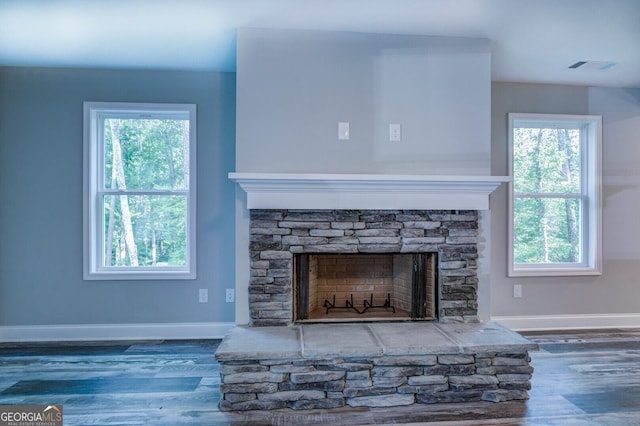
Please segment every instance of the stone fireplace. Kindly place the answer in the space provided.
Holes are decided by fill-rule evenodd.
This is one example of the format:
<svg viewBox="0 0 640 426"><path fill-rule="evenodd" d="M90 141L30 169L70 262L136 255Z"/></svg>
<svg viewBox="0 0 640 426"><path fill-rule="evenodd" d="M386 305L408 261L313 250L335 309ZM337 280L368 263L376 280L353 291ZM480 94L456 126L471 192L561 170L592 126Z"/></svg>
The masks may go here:
<svg viewBox="0 0 640 426"><path fill-rule="evenodd" d="M509 177L491 175L490 41L458 38L257 29L238 30L236 110L236 169L229 177L236 182L236 324L215 353L221 365L221 410L336 408L346 406L378 407L448 402L525 400L532 372L527 351L536 346L501 325L482 321L488 319L490 231L489 194ZM402 125L402 142L388 140L390 124ZM301 103L300 87L312 94L310 103Z"/></svg>
<svg viewBox="0 0 640 426"><path fill-rule="evenodd" d="M230 175L246 192L246 225L248 252L246 276L247 319L229 333L215 354L221 365L221 410L336 408L346 406L380 407L449 402L526 400L532 372L528 351L538 347L497 323L481 323L478 312L481 224L481 211L488 209L488 196L506 177L334 175L297 175L234 173Z"/></svg>
<svg viewBox="0 0 640 426"><path fill-rule="evenodd" d="M252 326L287 325L301 321L416 320L437 319L441 322L477 322L477 263L478 211L462 210L256 210L250 211L250 246L251 266L249 290L249 307ZM419 264L422 283L412 292L412 276ZM302 277L307 286L303 288L299 285ZM414 299L420 307L412 309Z"/></svg>

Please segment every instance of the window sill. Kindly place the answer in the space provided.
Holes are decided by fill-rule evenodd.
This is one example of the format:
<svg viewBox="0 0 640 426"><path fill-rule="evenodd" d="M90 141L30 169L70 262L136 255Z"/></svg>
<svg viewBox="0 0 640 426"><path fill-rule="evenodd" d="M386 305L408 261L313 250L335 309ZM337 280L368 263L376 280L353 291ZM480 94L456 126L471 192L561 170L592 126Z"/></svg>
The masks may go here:
<svg viewBox="0 0 640 426"><path fill-rule="evenodd" d="M143 280L191 280L196 279L196 275L194 272L184 271L134 271L128 270L126 271L91 272L84 274L84 280L101 280L105 281L126 280L134 281Z"/></svg>
<svg viewBox="0 0 640 426"><path fill-rule="evenodd" d="M600 268L584 267L579 267L545 268L539 267L541 268L524 268L510 269L508 272L508 277L551 277L558 276L556 277L571 276L593 276L602 275Z"/></svg>

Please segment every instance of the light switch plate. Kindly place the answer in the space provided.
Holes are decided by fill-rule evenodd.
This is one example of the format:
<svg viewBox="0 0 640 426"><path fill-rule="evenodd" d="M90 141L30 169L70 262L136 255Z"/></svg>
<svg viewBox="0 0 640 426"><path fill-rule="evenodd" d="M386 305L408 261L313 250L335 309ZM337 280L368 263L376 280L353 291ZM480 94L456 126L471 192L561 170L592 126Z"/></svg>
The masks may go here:
<svg viewBox="0 0 640 426"><path fill-rule="evenodd" d="M338 125L338 139L341 140L349 140L350 138L350 123L348 122L339 122Z"/></svg>

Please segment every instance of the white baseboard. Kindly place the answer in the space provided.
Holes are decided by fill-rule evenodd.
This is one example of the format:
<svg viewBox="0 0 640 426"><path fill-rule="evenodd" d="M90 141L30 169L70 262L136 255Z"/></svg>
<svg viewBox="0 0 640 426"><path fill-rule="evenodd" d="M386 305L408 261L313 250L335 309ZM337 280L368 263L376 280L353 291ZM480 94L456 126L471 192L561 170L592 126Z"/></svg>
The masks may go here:
<svg viewBox="0 0 640 426"><path fill-rule="evenodd" d="M174 340L197 339L222 339L230 329L234 327L236 323L220 322L212 322L210 323L177 323L155 324L101 324L67 325L19 326L0 326L0 342L39 342L62 341L106 341L129 340Z"/></svg>
<svg viewBox="0 0 640 426"><path fill-rule="evenodd" d="M102 341L135 340L174 340L197 339L222 339L237 324L230 322L213 322L209 323L175 323L153 324L96 324L78 325L0 326L0 342ZM528 316L492 316L491 320L517 331L624 328L640 328L640 314L591 314L589 315L550 315Z"/></svg>
<svg viewBox="0 0 640 426"><path fill-rule="evenodd" d="M628 328L640 328L640 314L588 314L586 315L551 315L529 316L492 316L491 320L499 323L511 329L518 331L553 330L584 329Z"/></svg>

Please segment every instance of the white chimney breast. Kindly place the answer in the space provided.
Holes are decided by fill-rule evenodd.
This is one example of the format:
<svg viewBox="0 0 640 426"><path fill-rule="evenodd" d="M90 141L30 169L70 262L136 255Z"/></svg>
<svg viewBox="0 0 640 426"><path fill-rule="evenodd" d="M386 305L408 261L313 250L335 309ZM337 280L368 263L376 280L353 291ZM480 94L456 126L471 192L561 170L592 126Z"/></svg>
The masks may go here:
<svg viewBox="0 0 640 426"><path fill-rule="evenodd" d="M491 97L491 59L488 39L300 30L242 28L238 30L236 109L236 171L267 173L323 173L463 175L491 175L490 123ZM349 121L349 143L336 139L336 123ZM389 124L402 125L401 142L390 143Z"/></svg>

